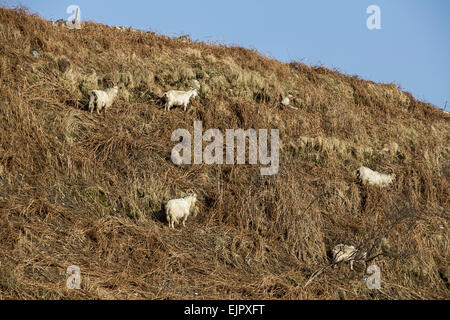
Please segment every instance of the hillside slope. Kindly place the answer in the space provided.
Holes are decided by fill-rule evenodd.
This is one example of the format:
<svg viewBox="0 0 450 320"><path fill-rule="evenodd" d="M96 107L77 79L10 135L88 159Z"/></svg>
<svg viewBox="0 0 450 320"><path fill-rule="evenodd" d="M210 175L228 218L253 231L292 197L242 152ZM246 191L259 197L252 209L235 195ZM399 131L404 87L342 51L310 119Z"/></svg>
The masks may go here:
<svg viewBox="0 0 450 320"><path fill-rule="evenodd" d="M448 230L450 162L449 153L450 122L448 114L416 99L393 84L377 84L321 67L311 67L298 63L284 64L247 49L194 42L184 38L174 39L150 33L119 30L87 22L80 31L55 26L22 10L0 9L0 299L407 299L449 299L449 253ZM192 131L194 120L202 120L204 128L280 129L280 172L273 176L261 177L258 166L198 165L177 167L170 161L172 132L180 127ZM330 262L330 248L339 243L351 244L381 255L370 262L381 268L382 290L369 290L363 281L364 271L359 263L352 273L346 264L325 271L304 288L312 273ZM190 188L200 194L198 217L189 219L186 227L169 230L162 211L165 201L183 196ZM168 89L188 89L196 78L202 85L199 95L187 113L178 107L166 113L159 98ZM119 85L120 97L106 115L89 114L87 107L89 90ZM382 172L392 169L398 178L388 189L355 184L355 171L361 164ZM81 267L82 290L66 289L66 268L72 265ZM281 98L291 94L295 109L281 107Z"/></svg>

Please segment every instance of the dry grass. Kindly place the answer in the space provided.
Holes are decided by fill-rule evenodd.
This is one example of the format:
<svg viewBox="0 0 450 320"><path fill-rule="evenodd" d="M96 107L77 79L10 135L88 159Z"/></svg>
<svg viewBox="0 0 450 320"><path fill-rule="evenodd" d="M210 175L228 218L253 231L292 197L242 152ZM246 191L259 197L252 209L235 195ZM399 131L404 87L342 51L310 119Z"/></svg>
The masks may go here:
<svg viewBox="0 0 450 320"><path fill-rule="evenodd" d="M448 227L450 166L449 157L450 116L389 84L376 84L320 67L309 67L299 63L284 64L243 48L211 45L139 32L121 32L111 27L88 23L79 31L55 26L22 10L0 9L0 299L449 299L449 256ZM274 177L261 177L256 166L205 166L176 167L170 162L171 134L177 128L191 129L195 120L202 120L205 128L279 128L282 142L280 173ZM351 273L347 266L327 270L305 289L304 285L313 272L329 263L329 250L339 242L371 249L382 272L382 291L367 290L361 268ZM186 229L170 230L162 216L162 204L192 188L201 195L199 217L189 220ZM167 114L159 106L163 90L189 88L195 78L202 83L201 95L188 114L176 109ZM122 96L105 117L86 113L88 90L119 84ZM392 167L398 176L396 183L386 190L355 185L354 172L361 164L383 172ZM66 290L66 267L78 264L82 272L82 291ZM297 111L280 109L280 97L292 93ZM395 142L399 150L382 151ZM40 57L31 56L32 49L39 50Z"/></svg>

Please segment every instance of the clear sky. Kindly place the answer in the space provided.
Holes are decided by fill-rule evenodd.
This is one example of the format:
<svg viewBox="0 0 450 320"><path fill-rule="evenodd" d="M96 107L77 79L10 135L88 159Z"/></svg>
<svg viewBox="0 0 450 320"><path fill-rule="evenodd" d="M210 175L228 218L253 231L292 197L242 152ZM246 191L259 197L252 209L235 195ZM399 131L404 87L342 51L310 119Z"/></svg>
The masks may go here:
<svg viewBox="0 0 450 320"><path fill-rule="evenodd" d="M126 25L171 36L189 34L195 40L221 43L253 48L269 56L282 61L302 60L305 64L316 65L322 64L348 74L379 82L396 83L419 99L443 108L448 100L447 110L450 110L450 0L444 0L238 0L217 1L213 0L130 0L126 1L108 0L25 0L20 1L6 0L9 5L20 4L48 19L68 18L67 7L72 4L80 6L82 19L112 25ZM365 10L371 5L378 5L381 10L381 30L369 30L365 24L369 16Z"/></svg>

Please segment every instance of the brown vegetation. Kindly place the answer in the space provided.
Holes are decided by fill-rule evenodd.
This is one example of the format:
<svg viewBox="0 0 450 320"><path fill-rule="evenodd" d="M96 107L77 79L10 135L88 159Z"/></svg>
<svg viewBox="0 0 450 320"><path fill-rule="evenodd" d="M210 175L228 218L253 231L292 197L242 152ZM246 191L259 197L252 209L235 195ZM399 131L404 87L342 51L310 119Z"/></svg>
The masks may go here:
<svg viewBox="0 0 450 320"><path fill-rule="evenodd" d="M418 101L392 84L377 84L321 67L311 67L298 63L284 64L243 48L201 43L142 32L126 31L87 22L80 31L56 26L23 10L0 9L0 299L449 299L449 256L448 227L450 166L449 157L449 116L431 105ZM172 132L178 128L192 129L194 120L202 120L206 128L279 128L282 143L279 175L262 178L258 166L174 166L170 160ZM326 270L304 289L305 283L316 270L330 263L329 250L340 242L370 250L382 272L382 290L373 292L366 287L361 266L352 273L346 265ZM200 195L198 218L188 220L187 227L170 230L161 212L166 200L182 196L190 188ZM197 78L203 87L188 114L178 108L165 113L159 99L167 89L188 89ZM398 175L394 185L385 189L356 185L354 172L361 164L382 172L392 169ZM106 116L87 113L88 91L105 88L120 85L120 96ZM82 290L66 290L66 268L78 264L82 273ZM280 98L292 94L296 110L280 108ZM384 152L383 147L397 142L399 150ZM32 49L40 52L38 57L31 55Z"/></svg>

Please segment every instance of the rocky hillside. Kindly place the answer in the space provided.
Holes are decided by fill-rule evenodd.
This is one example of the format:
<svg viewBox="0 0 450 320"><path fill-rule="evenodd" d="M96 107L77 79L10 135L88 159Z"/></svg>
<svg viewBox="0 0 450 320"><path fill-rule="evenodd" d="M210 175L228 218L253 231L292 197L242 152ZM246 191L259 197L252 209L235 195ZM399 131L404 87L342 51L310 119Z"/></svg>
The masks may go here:
<svg viewBox="0 0 450 320"><path fill-rule="evenodd" d="M449 244L450 128L449 115L431 105L419 101L393 84L378 84L322 67L311 67L297 62L285 64L243 48L195 42L186 37L174 39L149 32L126 31L88 22L79 31L57 26L23 10L0 9L0 299L449 299ZM174 165L171 160L171 133L182 127L192 132L195 120L202 120L204 128L235 129L280 129L280 167L277 175L263 177L257 165ZM330 263L330 250L339 243L361 247L381 270L382 290L369 290L364 281L364 265L358 262L352 272L348 264L326 269L305 287L312 274ZM186 226L169 229L162 209L169 199L183 197L189 189L198 192L198 217L190 217ZM165 112L161 98L166 90L192 88L196 79L202 88L186 113L180 107ZM116 86L120 87L118 99L105 115L88 113L89 91ZM394 171L396 180L387 188L357 184L355 170L363 165L380 172ZM73 264L81 268L81 290L66 289L66 269ZM291 107L283 107L281 101L291 94Z"/></svg>

